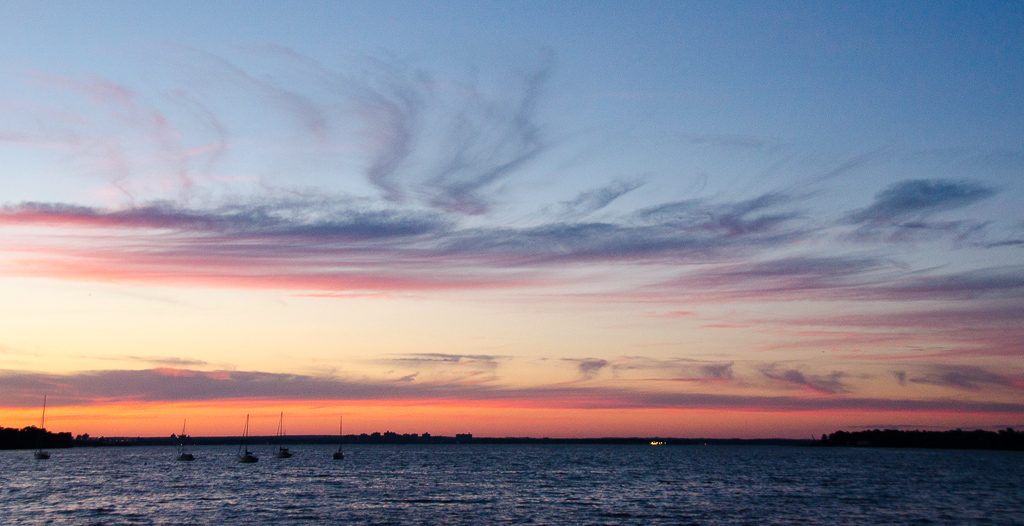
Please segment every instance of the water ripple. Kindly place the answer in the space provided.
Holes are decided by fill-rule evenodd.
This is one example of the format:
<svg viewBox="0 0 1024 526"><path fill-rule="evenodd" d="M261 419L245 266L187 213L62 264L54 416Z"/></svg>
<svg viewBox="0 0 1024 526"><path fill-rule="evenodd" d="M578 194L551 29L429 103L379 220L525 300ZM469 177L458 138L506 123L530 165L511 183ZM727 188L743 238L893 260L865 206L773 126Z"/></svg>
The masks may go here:
<svg viewBox="0 0 1024 526"><path fill-rule="evenodd" d="M234 447L195 447L195 462L175 462L173 448L152 447L55 450L50 461L35 461L29 451L0 451L0 507L3 523L144 524L299 524L326 522L358 524L488 524L492 523L557 524L793 524L834 526L848 524L1024 524L1024 453L1012 452L802 448L750 446L470 445L432 446L379 446L351 446L344 461L331 460L331 449L320 446L294 446L291 459L263 459L255 464L236 464Z"/></svg>

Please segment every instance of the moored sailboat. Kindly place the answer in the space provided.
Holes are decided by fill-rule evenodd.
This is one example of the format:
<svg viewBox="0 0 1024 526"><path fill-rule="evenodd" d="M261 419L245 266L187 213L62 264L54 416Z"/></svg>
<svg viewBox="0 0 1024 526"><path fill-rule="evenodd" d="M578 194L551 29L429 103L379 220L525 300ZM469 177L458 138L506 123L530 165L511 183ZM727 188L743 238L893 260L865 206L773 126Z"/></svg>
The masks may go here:
<svg viewBox="0 0 1024 526"><path fill-rule="evenodd" d="M239 463L254 463L258 461L258 457L255 456L253 452L249 451L247 447L247 442L249 423L249 415L247 414L245 427L243 432L242 439L237 456Z"/></svg>
<svg viewBox="0 0 1024 526"><path fill-rule="evenodd" d="M292 455L289 450L281 445L284 436L283 421L283 411L280 416L279 425L277 432L277 447L272 455L276 458L290 458Z"/></svg>
<svg viewBox="0 0 1024 526"><path fill-rule="evenodd" d="M344 459L344 453L342 450L343 435L342 432L342 424L343 426L342 416L339 416L339 446L337 451L333 455L333 460L340 460Z"/></svg>
<svg viewBox="0 0 1024 526"><path fill-rule="evenodd" d="M42 444L46 433L45 428L45 420L46 396L44 396L40 429L37 440L38 449L34 454L34 458L38 460L50 459L50 453L42 449Z"/></svg>
<svg viewBox="0 0 1024 526"><path fill-rule="evenodd" d="M191 452L187 450L185 442L187 436L185 433L185 424L187 420L183 420L183 428L181 434L179 438L178 455L176 459L178 461L191 461L195 460L194 456Z"/></svg>

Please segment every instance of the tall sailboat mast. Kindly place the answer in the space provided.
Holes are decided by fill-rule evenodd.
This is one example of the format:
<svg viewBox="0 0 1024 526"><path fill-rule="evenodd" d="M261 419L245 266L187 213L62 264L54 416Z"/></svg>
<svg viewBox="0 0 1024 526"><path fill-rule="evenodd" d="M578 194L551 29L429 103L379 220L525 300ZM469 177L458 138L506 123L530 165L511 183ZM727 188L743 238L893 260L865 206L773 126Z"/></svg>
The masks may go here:
<svg viewBox="0 0 1024 526"><path fill-rule="evenodd" d="M344 452L342 451L343 433L343 427L342 429L343 421L343 417L339 414L339 447L337 451L333 455L333 459L338 460L344 459Z"/></svg>
<svg viewBox="0 0 1024 526"><path fill-rule="evenodd" d="M245 427L244 429L241 443L239 447L238 462L243 463L253 463L258 461L258 457L248 450L247 446L247 442L249 423L249 416L247 413Z"/></svg>
<svg viewBox="0 0 1024 526"><path fill-rule="evenodd" d="M288 449L282 446L283 438L284 440L283 415L283 411L280 416L279 425L277 432L277 447L273 455L276 458L288 458L292 456Z"/></svg>
<svg viewBox="0 0 1024 526"><path fill-rule="evenodd" d="M195 459L194 455L186 449L185 439L186 441L187 436L185 432L185 426L188 419L183 419L183 426L181 434L179 437L179 443L177 461L191 461Z"/></svg>
<svg viewBox="0 0 1024 526"><path fill-rule="evenodd" d="M39 460L50 459L50 453L43 450L42 445L45 434L45 419L46 399L46 395L44 395L43 407L41 421L40 429L37 436L37 441L38 449L34 456L35 459Z"/></svg>

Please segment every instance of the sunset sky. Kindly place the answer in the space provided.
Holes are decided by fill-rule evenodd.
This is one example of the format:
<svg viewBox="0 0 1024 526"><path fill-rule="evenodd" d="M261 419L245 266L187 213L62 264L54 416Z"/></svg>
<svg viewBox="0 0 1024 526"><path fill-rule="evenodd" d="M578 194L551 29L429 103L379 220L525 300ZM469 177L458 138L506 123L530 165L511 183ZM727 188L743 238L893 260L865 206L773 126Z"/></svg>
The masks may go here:
<svg viewBox="0 0 1024 526"><path fill-rule="evenodd" d="M239 435L248 412L253 434L273 434L282 410L289 434L333 434L343 413L347 431L569 437L638 436L803 438L865 427L937 429L1024 426L1024 2L256 2L0 2L0 427L37 426L45 394L48 430L111 436L169 436L187 417L193 435Z"/></svg>

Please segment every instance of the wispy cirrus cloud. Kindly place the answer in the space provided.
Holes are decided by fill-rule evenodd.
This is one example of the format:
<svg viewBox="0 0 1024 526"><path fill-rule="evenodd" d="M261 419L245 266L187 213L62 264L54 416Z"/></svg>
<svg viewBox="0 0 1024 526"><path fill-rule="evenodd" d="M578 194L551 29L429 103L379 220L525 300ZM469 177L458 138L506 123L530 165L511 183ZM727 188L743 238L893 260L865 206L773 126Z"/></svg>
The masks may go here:
<svg viewBox="0 0 1024 526"><path fill-rule="evenodd" d="M30 81L46 96L43 103L18 119L26 131L20 132L35 143L63 149L78 163L78 169L71 177L97 177L108 182L117 192L132 202L146 199L155 192L174 195L181 199L191 199L198 188L197 175L209 176L214 164L227 153L229 146L225 124L212 109L185 89L173 89L164 97L147 96L127 85L96 76L80 79L34 71Z"/></svg>
<svg viewBox="0 0 1024 526"><path fill-rule="evenodd" d="M675 280L658 285L668 290L692 290L703 299L720 301L743 299L778 300L783 299L811 299L825 295L834 298L875 284L887 274L892 275L892 264L885 259L857 256L794 256L781 259L720 264L690 272Z"/></svg>
<svg viewBox="0 0 1024 526"><path fill-rule="evenodd" d="M606 186L581 193L571 200L560 203L560 217L564 219L572 219L581 218L604 208L620 197L642 186L643 182L639 180L629 180L627 181L617 181Z"/></svg>
<svg viewBox="0 0 1024 526"><path fill-rule="evenodd" d="M848 255L800 255L776 259L760 260L750 257L734 262L722 262L681 272L678 278L649 286L650 293L673 297L687 297L716 302L743 300L762 301L797 300L885 301L892 302L994 300L1015 299L1024 284L1024 267L1010 266L943 272L944 268L914 272L893 259L852 252Z"/></svg>
<svg viewBox="0 0 1024 526"><path fill-rule="evenodd" d="M757 316L750 321L760 327L772 327L773 343L760 348L767 352L819 350L831 359L854 360L864 363L898 362L919 364L936 361L961 362L974 359L1024 356L1020 343L1024 337L1024 307L1013 298L997 299L940 300L946 305L937 308L931 301L920 307L913 302L892 301L878 313L878 303L870 301L861 314L843 314L775 317Z"/></svg>
<svg viewBox="0 0 1024 526"><path fill-rule="evenodd" d="M980 298L1019 298L1019 292L1024 286L1024 267L1010 267L983 269L928 276L912 276L902 280L867 288L863 291L867 297L909 300L964 300Z"/></svg>
<svg viewBox="0 0 1024 526"><path fill-rule="evenodd" d="M168 45L167 48L173 52L171 60L179 61L186 64L185 71L192 73L200 73L204 82L219 86L230 86L257 99L264 106L268 104L276 108L283 114L292 118L294 124L309 136L319 140L326 140L331 130L331 116L323 104L310 95L289 88L281 82L275 81L272 77L253 74L237 64L216 54L192 47L180 45Z"/></svg>
<svg viewBox="0 0 1024 526"><path fill-rule="evenodd" d="M1024 272L1016 266L943 273L914 274L888 259L861 254L824 256L808 255L759 260L755 256L809 238L801 223L785 221L771 227L725 228L717 213L686 215L685 210L722 210L724 216L761 208L753 204L676 203L655 213L643 213L645 224L628 217L618 222L558 222L520 228L478 226L465 228L447 214L413 209L373 206L353 199L292 197L248 203L230 203L210 208L185 207L170 201L113 209L59 203L25 203L0 207L0 227L45 227L66 231L88 229L88 235L54 238L56 245L38 237L22 238L6 247L8 254L20 254L18 264L6 270L14 274L105 281L187 283L233 287L291 288L326 293L381 291L391 292L478 288L534 287L558 282L552 267L606 262L645 265L688 265L679 278L647 284L650 296L667 300L726 301L830 300L903 302L932 300L965 301L1012 299L1024 285Z"/></svg>
<svg viewBox="0 0 1024 526"><path fill-rule="evenodd" d="M549 147L535 115L555 60L547 55L532 72L518 76L519 94L496 99L471 84L447 83L442 90L430 74L384 60L366 60L361 73L339 72L287 49L275 48L268 54L287 75L259 75L215 54L175 45L172 59L185 71L202 72L201 81L172 91L170 100L185 113L172 116L123 86L99 79L89 83L47 76L49 83L87 94L117 122L126 122L131 134L102 133L85 118L76 135L110 139L104 148L117 163L115 185L132 198L127 206L103 207L57 202L8 203L0 213L2 225L109 228L105 241L97 231L88 236L103 248L90 252L83 237L67 274L103 277L89 268L110 268L110 274L147 281L185 258L196 263L181 279L246 283L246 275L232 276L230 259L247 268L257 258L289 259L281 276L269 265L258 271L268 284L305 281L304 289L321 281L330 293L347 284L374 281L362 268L389 261L392 274L379 279L384 284L422 283L420 276L399 277L411 268L459 266L464 282L501 283L493 274L505 267L583 262L681 260L714 257L716 253L785 244L801 237L794 212L768 212L794 203L774 194L732 204L701 200L675 203L599 222L580 220L641 185L637 180L622 180L563 202L561 213L528 226L510 227L500 224L459 227L460 217L487 213L492 203L488 193L497 183L515 176ZM337 141L350 120L364 122L370 138L366 179L382 196L360 204L322 189L282 198L262 193L245 198L193 200L190 151L208 151L206 169L231 157L233 123L211 110L213 88L226 88L261 104L265 112L286 114L314 142ZM137 149L122 142L125 135L156 146L175 158L173 171L184 190L180 200L140 201L129 180L141 177L131 153ZM207 136L197 145L185 145L180 130L198 128ZM60 273L59 266L27 262L36 274ZM311 81L289 86L291 76ZM344 279L354 274L367 274L367 279ZM217 270L204 271L204 260ZM199 122L188 127L187 117Z"/></svg>
<svg viewBox="0 0 1024 526"><path fill-rule="evenodd" d="M452 214L480 215L491 208L490 192L496 184L514 174L546 151L549 145L537 120L537 109L546 83L554 67L554 57L546 52L540 65L514 79L518 86L513 95L498 98L481 90L473 82L440 83L427 71L408 68L397 62L373 58L362 59L361 74L342 73L292 51L276 48L276 57L324 86L327 93L338 97L362 123L372 157L366 171L367 180L381 191L385 200L396 203L413 202Z"/></svg>
<svg viewBox="0 0 1024 526"><path fill-rule="evenodd" d="M770 138L747 135L729 134L704 134L702 135L693 135L689 137L689 141L693 144L710 146L745 151L756 151L760 150L775 151L782 149L783 145Z"/></svg>
<svg viewBox="0 0 1024 526"><path fill-rule="evenodd" d="M378 277L386 290L406 284L412 289L442 286L507 286L531 281L515 275L550 263L623 262L646 263L701 261L711 257L775 246L801 237L800 229L753 220L758 226L735 224L762 205L748 203L701 206L713 217L684 220L674 216L656 222L657 214L645 214L645 222L553 223L516 229L501 226L460 228L457 221L446 214L404 208L370 207L348 199L295 197L205 208L186 207L172 202L160 202L117 209L107 209L60 203L25 203L0 207L0 225L95 229L93 233L61 248L47 249L65 255L67 274L86 278L100 268L130 280L144 281L175 267L182 281L193 277L205 282L244 283L254 271L271 286L306 281L302 287L330 291L364 288L355 284ZM23 260L22 269L28 273L60 275L59 267L49 266L45 259ZM459 268L458 278L444 278L443 268ZM37 255L42 247L26 249ZM178 267L186 259L190 265Z"/></svg>
<svg viewBox="0 0 1024 526"><path fill-rule="evenodd" d="M666 203L640 210L636 216L640 221L658 223L675 227L684 231L713 233L727 237L741 237L759 235L780 234L788 230L787 226L801 218L801 214L792 208L802 202L800 197L778 192L768 192L753 198L734 202L717 204L702 200L690 200Z"/></svg>
<svg viewBox="0 0 1024 526"><path fill-rule="evenodd" d="M515 102L507 105L481 103L476 89L470 90L472 96L468 98L472 112L460 111L446 128L448 132L441 162L436 165L428 184L434 191L429 203L446 211L473 215L486 213L490 205L480 192L511 175L544 152L549 145L535 119L543 88L552 71L554 58L549 52L542 67L521 78L521 93Z"/></svg>

